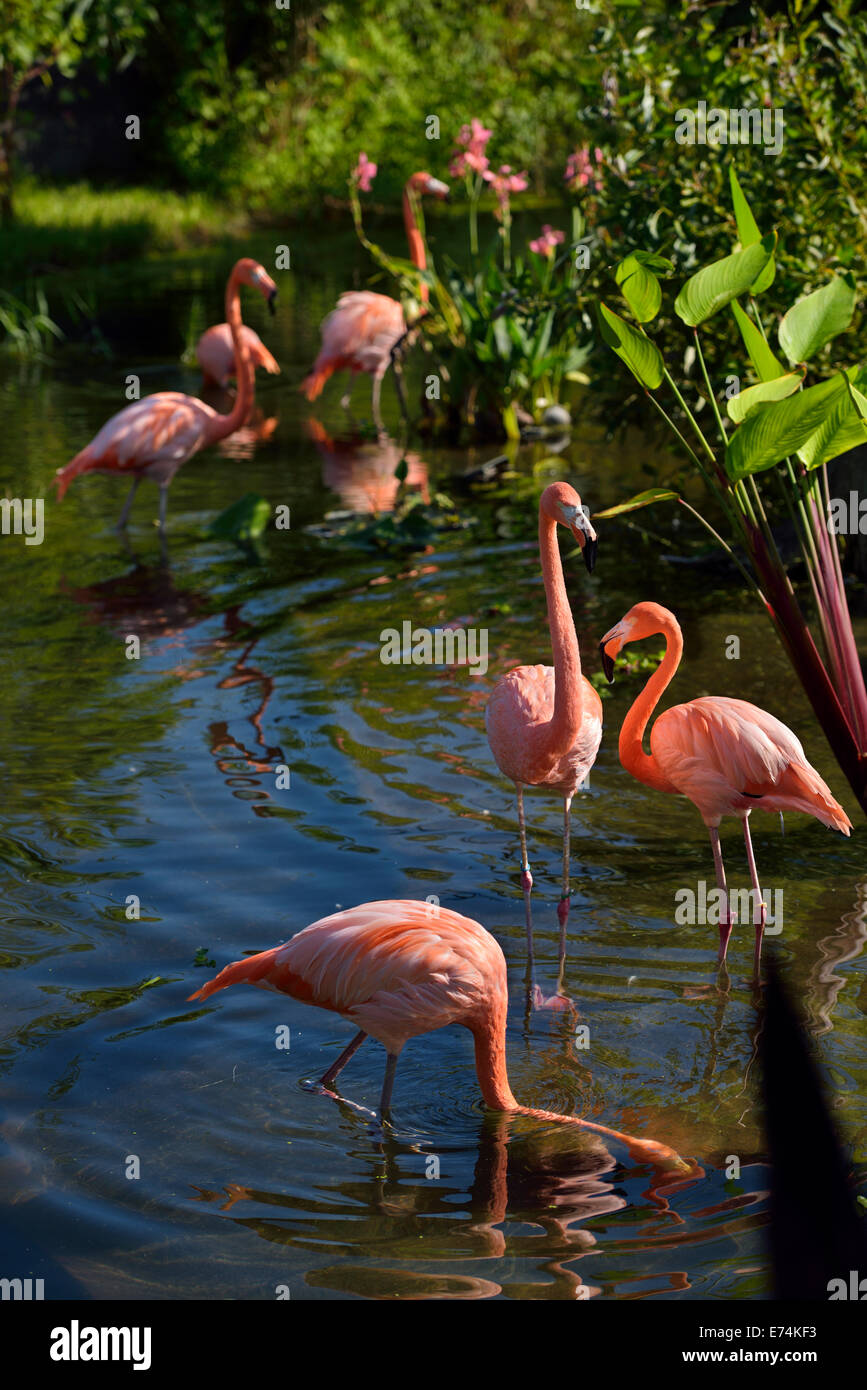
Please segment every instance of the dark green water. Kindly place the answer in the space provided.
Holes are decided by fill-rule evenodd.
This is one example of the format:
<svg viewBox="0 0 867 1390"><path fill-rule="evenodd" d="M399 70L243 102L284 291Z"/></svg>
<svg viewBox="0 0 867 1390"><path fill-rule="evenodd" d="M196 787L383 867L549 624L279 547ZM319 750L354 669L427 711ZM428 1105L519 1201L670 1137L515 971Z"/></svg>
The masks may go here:
<svg viewBox="0 0 867 1390"><path fill-rule="evenodd" d="M154 488L140 489L126 553L110 529L124 499L121 484L96 475L77 481L60 507L47 491L52 474L122 405L125 376L139 372L145 389L198 389L198 375L178 362L186 340L222 316L225 252L79 277L114 357L62 353L53 367L1 365L0 483L8 496L48 497L43 545L3 535L2 813L3 1117L0 1154L4 1277L45 1277L47 1297L247 1298L424 1297L601 1298L758 1298L768 1291L762 1237L768 1176L757 1096L750 926L734 928L728 993L717 988L715 926L675 926L675 891L714 879L709 844L695 808L640 786L619 767L615 735L641 678L619 680L605 704L606 732L589 790L573 804L573 903L563 984L591 1041L578 1049L570 1014L525 1010L525 946L513 800L489 753L482 720L486 694L506 665L551 659L534 537L541 484L565 476L597 510L646 485L660 441L638 435L611 445L587 411L558 461L537 446L514 459L516 479L486 494L459 491L453 476L496 450L449 453L415 444L412 477L451 494L469 525L441 535L429 553L372 555L335 546L306 529L336 511L388 493L398 447L351 446L333 385L314 412L337 445L315 447L296 388L316 349L319 320L361 264L338 239L296 237L274 323L250 295L244 311L284 366L281 378L259 378L262 418L278 422L265 442L242 437L185 465L170 492L168 565L160 564ZM233 989L200 1008L184 999L215 971L194 965L200 947L219 965L282 940L337 907L386 896L430 896L483 922L502 942L511 975L508 1069L519 1100L662 1138L700 1161L704 1174L660 1201L646 1173L569 1130L486 1115L477 1092L469 1033L452 1028L409 1043L397 1069L394 1135L378 1141L361 1115L305 1090L351 1037L340 1018L257 990ZM784 929L776 941L812 1020L841 1130L860 1165L866 1163L865 1058L867 891L861 818L767 624L721 570L671 561L670 516L643 514L660 541L613 521L602 527L596 574L569 559L566 580L589 671L602 633L641 597L672 606L683 623L687 655L670 697L734 694L765 706L793 727L857 825L850 842L803 818L752 818L764 889L784 891ZM539 984L551 994L557 979L560 806L554 798L528 794ZM381 664L378 634L407 620L429 628L457 621L489 630L490 670ZM202 534L207 522L248 490L291 508L292 530L266 532L256 557ZM368 1042L340 1079L347 1098L375 1106L385 1054ZM723 833L731 884L748 886L738 825ZM244 249L273 265L274 237ZM126 659L127 635L141 637L141 660ZM141 920L126 919L127 896L140 898ZM740 660L725 659L728 636L740 637ZM393 390L386 382L383 402L396 431ZM277 789L275 768L291 768L291 787ZM274 1046L279 1026L290 1028L290 1051ZM730 1155L741 1160L740 1178L725 1177ZM365 382L354 400L368 414Z"/></svg>

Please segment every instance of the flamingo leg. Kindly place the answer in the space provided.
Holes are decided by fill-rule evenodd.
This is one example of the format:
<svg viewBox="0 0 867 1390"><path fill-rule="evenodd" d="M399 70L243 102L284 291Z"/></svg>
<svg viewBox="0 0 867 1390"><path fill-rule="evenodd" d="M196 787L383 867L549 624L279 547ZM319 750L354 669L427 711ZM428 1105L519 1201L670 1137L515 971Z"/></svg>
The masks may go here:
<svg viewBox="0 0 867 1390"><path fill-rule="evenodd" d="M533 947L533 931L531 901L531 892L533 884L533 880L528 861L525 818L523 800L523 787L517 783L517 803L522 865L521 883L525 904L525 916L529 962L532 970L534 952Z"/></svg>
<svg viewBox="0 0 867 1390"><path fill-rule="evenodd" d="M380 410L380 399L382 383L382 375L378 373L373 377L372 398L372 412L375 423L379 431L384 432L384 425Z"/></svg>
<svg viewBox="0 0 867 1390"><path fill-rule="evenodd" d="M330 1089L339 1073L345 1066L361 1045L367 1035L362 1029L352 1040L332 1065L321 1078L320 1084Z"/></svg>
<svg viewBox="0 0 867 1390"><path fill-rule="evenodd" d="M159 491L159 530L161 535L164 536L166 523L167 507L168 489L167 485L161 485Z"/></svg>
<svg viewBox="0 0 867 1390"><path fill-rule="evenodd" d="M133 481L115 528L118 532L125 529L133 502L140 480L137 476Z"/></svg>
<svg viewBox="0 0 867 1390"><path fill-rule="evenodd" d="M564 797L563 852L562 887L560 903L558 905L558 917L561 927L565 928L569 913L570 905L570 888L569 869L570 847L570 812L572 796Z"/></svg>
<svg viewBox="0 0 867 1390"><path fill-rule="evenodd" d="M755 894L755 901L758 905L758 919L755 923L755 942L754 969L758 977L761 955L762 940L766 921L766 905L763 899L758 879L757 869L750 834L747 814L743 819L744 835L748 862L750 871L752 888Z"/></svg>
<svg viewBox="0 0 867 1390"><path fill-rule="evenodd" d="M720 922L719 930L720 938L719 959L720 965L725 961L727 948L732 929L725 873L721 852L720 839L718 827L710 826L709 831L714 860L717 886L722 890L724 897L723 915Z"/></svg>
<svg viewBox="0 0 867 1390"><path fill-rule="evenodd" d="M386 1116L390 1110L390 1106L397 1060L397 1054L388 1053L380 1103L380 1117Z"/></svg>

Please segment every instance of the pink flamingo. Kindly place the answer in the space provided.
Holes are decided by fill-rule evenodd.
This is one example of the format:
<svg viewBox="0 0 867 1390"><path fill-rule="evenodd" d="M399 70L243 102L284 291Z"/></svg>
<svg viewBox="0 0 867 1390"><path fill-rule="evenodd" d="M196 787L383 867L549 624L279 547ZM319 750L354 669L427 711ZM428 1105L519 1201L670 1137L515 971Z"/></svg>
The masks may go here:
<svg viewBox="0 0 867 1390"><path fill-rule="evenodd" d="M231 378L238 376L231 325L226 322L209 327L199 338L196 349L196 357L202 371L203 385L217 385L225 390ZM254 368L263 368L270 374L280 374L280 366L253 329L243 324L240 330Z"/></svg>
<svg viewBox="0 0 867 1390"><path fill-rule="evenodd" d="M231 329L236 359L242 365L238 393L232 410L224 416L196 397L170 391L155 393L131 404L108 420L92 441L54 476L60 502L70 484L78 475L92 471L119 474L133 480L116 528L125 528L137 487L143 478L151 478L160 488L159 529L164 535L168 488L179 468L203 447L223 439L245 423L252 407L255 391L253 363L243 335L240 305L240 284L260 290L273 313L277 287L262 266L250 259L243 258L234 265L226 286L226 316Z"/></svg>
<svg viewBox="0 0 867 1390"><path fill-rule="evenodd" d="M556 533L558 524L568 527L582 550L588 572L594 569L598 537L583 510L579 495L567 483L559 482L546 487L539 502L539 544L555 666L522 666L508 672L496 684L486 708L486 725L489 742L499 769L516 784L528 947L532 964L532 922L530 897L533 881L528 861L523 798L524 785L546 786L560 793L564 801L562 891L557 917L564 929L569 909L570 808L573 796L593 766L602 736L602 707L600 697L581 672L579 647L565 586Z"/></svg>
<svg viewBox="0 0 867 1390"><path fill-rule="evenodd" d="M719 962L724 962L732 928L718 826L724 815L737 815L742 821L748 862L757 910L754 965L758 972L766 913L759 883L748 823L752 809L804 812L848 836L852 822L815 769L809 764L799 740L787 726L764 710L740 699L706 696L670 708L657 717L650 732L650 756L643 751L642 740L652 712L679 666L683 648L682 630L672 612L653 602L638 602L603 638L600 647L604 671L610 682L613 678L614 660L625 644L660 634L666 638L666 655L626 715L618 740L621 763L638 780L663 792L685 795L696 805L709 831L718 887L722 891L724 906L720 929Z"/></svg>
<svg viewBox="0 0 867 1390"><path fill-rule="evenodd" d="M372 375L372 409L375 422L380 429L384 428L380 413L380 396L382 380L390 364L394 363L396 383L404 415L406 406L395 350L408 331L401 304L388 296L368 291L354 291L341 294L336 307L322 323L322 345L312 369L300 388L310 402L318 397L327 379L337 370L348 369L350 373L349 387L340 404L348 410L354 376L361 371ZM449 196L448 186L422 170L410 176L403 193L403 210L411 260L419 270L426 269L425 246L414 208L414 195L427 193L444 199ZM419 295L425 304L428 299L428 286L422 283Z"/></svg>
<svg viewBox="0 0 867 1390"><path fill-rule="evenodd" d="M368 1034L385 1045L387 1058L379 1112L388 1115L398 1056L408 1039L456 1023L466 1027L474 1037L476 1071L483 1099L493 1110L584 1127L625 1144L633 1159L684 1172L692 1170L669 1146L650 1140L638 1139L590 1121L518 1105L511 1091L506 1068L505 1043L508 997L506 960L496 939L477 922L445 908L410 900L389 900L364 904L323 918L296 934L289 942L231 964L189 997L199 1001L228 986L243 981L340 1014L360 1030L320 1080L327 1090Z"/></svg>

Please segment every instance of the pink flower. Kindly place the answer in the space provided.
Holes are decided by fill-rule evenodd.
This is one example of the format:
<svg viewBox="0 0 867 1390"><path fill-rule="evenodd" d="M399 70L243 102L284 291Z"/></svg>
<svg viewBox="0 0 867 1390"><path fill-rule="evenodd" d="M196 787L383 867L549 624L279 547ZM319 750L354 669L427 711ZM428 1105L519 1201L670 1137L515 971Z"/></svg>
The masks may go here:
<svg viewBox="0 0 867 1390"><path fill-rule="evenodd" d="M498 208L495 214L501 221L504 213L509 209L510 194L524 191L528 186L528 176L526 172L519 174L513 174L510 166L502 165L496 174L492 173L489 169L483 172L483 177L491 186L497 198Z"/></svg>
<svg viewBox="0 0 867 1390"><path fill-rule="evenodd" d="M356 166L352 172L352 177L362 192L370 192L372 185L372 181L377 172L377 165L368 159L365 152L360 152Z"/></svg>
<svg viewBox="0 0 867 1390"><path fill-rule="evenodd" d="M456 141L458 147L454 152L448 169L453 177L461 177L469 171L482 175L488 167L488 160L485 154L485 148L493 132L485 127L474 117L471 124L462 126Z"/></svg>
<svg viewBox="0 0 867 1390"><path fill-rule="evenodd" d="M565 233L559 230L555 230L548 224L543 224L541 237L529 242L529 249L540 256L553 257L556 246L565 240Z"/></svg>
<svg viewBox="0 0 867 1390"><path fill-rule="evenodd" d="M597 167L593 167L589 149L585 147L574 151L568 158L564 178L571 191L576 192L581 188L585 188L590 192L601 192L604 184L599 166L604 162L604 154L598 146L594 148L593 156Z"/></svg>

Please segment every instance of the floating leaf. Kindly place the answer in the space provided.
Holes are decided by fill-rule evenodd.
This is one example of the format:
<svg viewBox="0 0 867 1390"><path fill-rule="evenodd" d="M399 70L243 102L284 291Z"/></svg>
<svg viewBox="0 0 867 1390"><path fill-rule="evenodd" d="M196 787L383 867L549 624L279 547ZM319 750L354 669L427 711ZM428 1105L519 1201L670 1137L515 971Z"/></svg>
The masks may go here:
<svg viewBox="0 0 867 1390"><path fill-rule="evenodd" d="M761 240L761 234L746 198L739 184L734 164L731 164L729 170L732 200L741 248L747 248ZM775 260L773 256L751 287L752 294L758 294L768 288L773 281L775 273Z"/></svg>
<svg viewBox="0 0 867 1390"><path fill-rule="evenodd" d="M771 350L761 331L735 300L731 304L732 311L741 333L747 351L755 371L762 382L776 379L783 374L783 368Z"/></svg>
<svg viewBox="0 0 867 1390"><path fill-rule="evenodd" d="M207 532L210 536L238 541L249 541L261 535L268 523L271 513L271 507L267 500L259 495L251 492L246 494L219 514L208 526Z"/></svg>
<svg viewBox="0 0 867 1390"><path fill-rule="evenodd" d="M806 362L831 339L848 328L853 315L857 296L854 277L848 272L834 277L830 283L799 300L786 314L780 322L778 333L780 346L791 363Z"/></svg>
<svg viewBox="0 0 867 1390"><path fill-rule="evenodd" d="M735 396L728 399L726 405L728 415L735 423L740 424L756 406L769 402L783 399L794 393L800 387L805 372L801 371L788 373L770 381L764 381L754 386L741 391Z"/></svg>
<svg viewBox="0 0 867 1390"><path fill-rule="evenodd" d="M593 514L594 519L600 518L605 519L628 513L660 501L671 500L679 500L679 493L662 488L656 487L642 492L622 503L599 512Z"/></svg>
<svg viewBox="0 0 867 1390"><path fill-rule="evenodd" d="M640 383L651 390L660 385L663 377L663 359L657 347L644 335L632 327L601 302L597 306L602 338L626 364Z"/></svg>
<svg viewBox="0 0 867 1390"><path fill-rule="evenodd" d="M726 304L751 288L773 254L777 239L775 231L755 244L701 269L684 284L675 302L675 311L688 326L696 326L705 321Z"/></svg>

